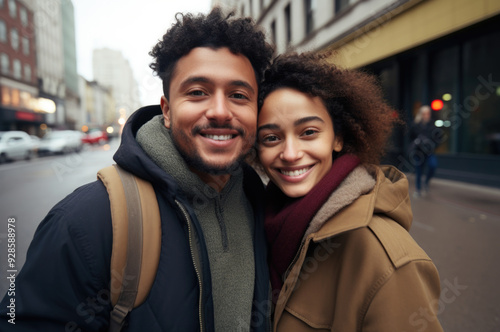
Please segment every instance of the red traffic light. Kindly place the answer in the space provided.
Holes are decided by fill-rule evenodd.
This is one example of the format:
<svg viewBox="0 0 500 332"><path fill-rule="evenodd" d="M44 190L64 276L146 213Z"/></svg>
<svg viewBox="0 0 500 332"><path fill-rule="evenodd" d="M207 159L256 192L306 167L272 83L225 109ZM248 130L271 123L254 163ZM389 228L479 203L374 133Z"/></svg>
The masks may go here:
<svg viewBox="0 0 500 332"><path fill-rule="evenodd" d="M438 111L442 109L444 104L442 100L438 99L431 101L431 109L435 111Z"/></svg>

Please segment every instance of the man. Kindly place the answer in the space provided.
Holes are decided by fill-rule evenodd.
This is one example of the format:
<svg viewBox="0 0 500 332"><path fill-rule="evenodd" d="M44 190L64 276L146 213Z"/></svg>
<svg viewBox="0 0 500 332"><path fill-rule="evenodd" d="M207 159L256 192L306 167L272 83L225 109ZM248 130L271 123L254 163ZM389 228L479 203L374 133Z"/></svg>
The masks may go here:
<svg viewBox="0 0 500 332"><path fill-rule="evenodd" d="M156 278L146 301L130 313L124 331L262 331L268 328L268 276L261 206L257 198L262 196L262 187L257 176L243 161L254 142L256 129L258 87L263 71L269 63L273 50L265 41L264 36L250 20L225 17L218 8L207 15L177 15L177 21L150 53L155 59L151 66L162 79L164 91L160 106L145 107L135 112L125 125L121 145L113 158L122 168L152 183L158 200L162 222L161 254ZM16 281L16 325L8 325L6 318L7 296L2 304L0 331L105 331L109 323L109 293L112 235L109 199L105 188L99 180L78 189L54 207L39 226L29 249L26 262Z"/></svg>
<svg viewBox="0 0 500 332"><path fill-rule="evenodd" d="M429 188L430 181L434 175L437 167L437 159L434 153L436 148L440 144L439 139L442 135L441 131L438 131L433 121L432 120L431 109L428 105L424 105L419 108L418 112L410 129L410 138L412 142L409 151L409 155L415 166L415 185L416 191L412 194L416 198L427 195ZM426 177L422 187L422 173L426 167Z"/></svg>

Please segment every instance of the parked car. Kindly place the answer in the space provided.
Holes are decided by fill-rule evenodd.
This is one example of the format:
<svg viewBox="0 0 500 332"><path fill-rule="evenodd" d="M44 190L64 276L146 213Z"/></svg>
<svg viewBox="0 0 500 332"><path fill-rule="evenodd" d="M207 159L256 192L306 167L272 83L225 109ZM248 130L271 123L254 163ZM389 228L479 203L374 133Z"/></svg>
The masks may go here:
<svg viewBox="0 0 500 332"><path fill-rule="evenodd" d="M29 160L32 156L32 151L33 145L32 141L30 137L26 132L20 131L5 131L0 133L0 164L10 160L19 159L24 159Z"/></svg>
<svg viewBox="0 0 500 332"><path fill-rule="evenodd" d="M32 143L32 150L35 155L38 151L38 150L40 143L40 139L39 137L34 135L30 135L30 136Z"/></svg>
<svg viewBox="0 0 500 332"><path fill-rule="evenodd" d="M68 130L64 130L62 131L53 131L47 134L41 139L38 150L38 155L49 154L61 154L73 152L79 152L82 148L82 144L81 140L82 136L82 133L78 131Z"/></svg>
<svg viewBox="0 0 500 332"><path fill-rule="evenodd" d="M101 130L93 129L95 130L91 130L81 138L83 143L92 144L103 144L109 141L109 138L106 132Z"/></svg>

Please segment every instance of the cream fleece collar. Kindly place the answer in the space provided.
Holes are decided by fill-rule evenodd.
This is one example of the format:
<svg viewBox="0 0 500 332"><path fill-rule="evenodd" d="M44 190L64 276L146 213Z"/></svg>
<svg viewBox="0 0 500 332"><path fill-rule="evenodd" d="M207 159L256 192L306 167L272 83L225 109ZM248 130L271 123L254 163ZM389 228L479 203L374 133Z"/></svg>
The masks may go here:
<svg viewBox="0 0 500 332"><path fill-rule="evenodd" d="M372 176L362 164L353 170L344 180L337 189L333 192L325 203L318 211L310 223L308 228L305 233L303 239L304 239L309 235L316 232L333 216L345 207L349 205L362 195L367 193L372 190L376 183L374 176Z"/></svg>

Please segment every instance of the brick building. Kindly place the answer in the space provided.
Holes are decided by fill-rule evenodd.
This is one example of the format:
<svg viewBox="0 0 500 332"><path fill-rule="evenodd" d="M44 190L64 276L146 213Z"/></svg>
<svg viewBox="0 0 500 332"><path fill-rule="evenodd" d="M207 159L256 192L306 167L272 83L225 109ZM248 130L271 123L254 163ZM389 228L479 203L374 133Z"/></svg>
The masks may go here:
<svg viewBox="0 0 500 332"><path fill-rule="evenodd" d="M34 14L23 2L16 0L0 0L0 130L22 130L34 135L39 131L39 127L45 120L44 112L51 111L50 103L44 105L39 99L37 76L35 35Z"/></svg>

